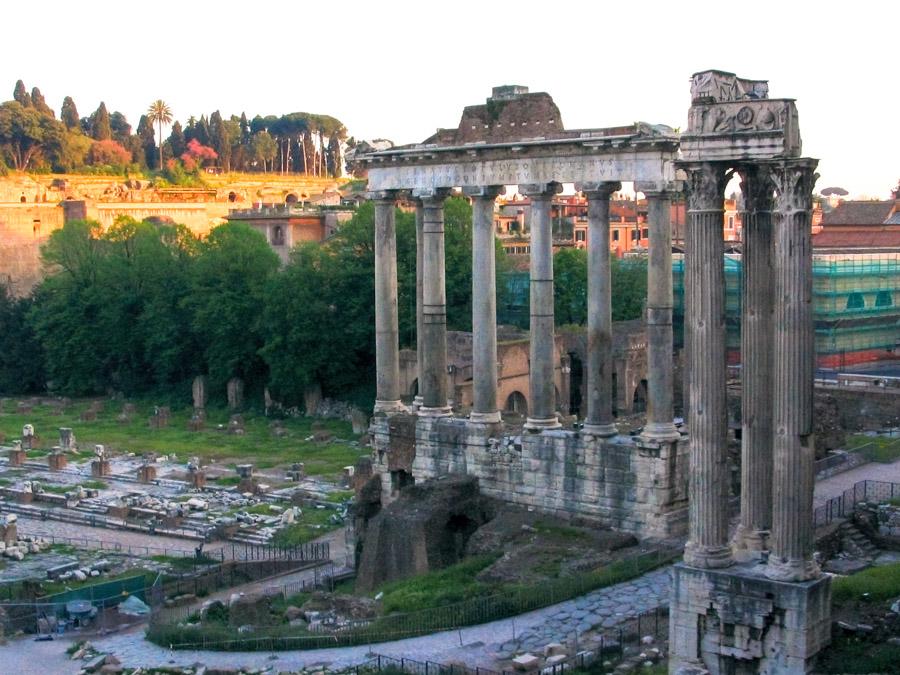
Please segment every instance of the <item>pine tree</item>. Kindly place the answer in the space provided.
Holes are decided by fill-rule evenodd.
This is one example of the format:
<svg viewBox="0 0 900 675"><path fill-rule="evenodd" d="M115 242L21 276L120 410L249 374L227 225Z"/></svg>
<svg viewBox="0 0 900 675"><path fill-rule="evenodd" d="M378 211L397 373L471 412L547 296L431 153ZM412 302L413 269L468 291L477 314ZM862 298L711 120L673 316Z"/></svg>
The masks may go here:
<svg viewBox="0 0 900 675"><path fill-rule="evenodd" d="M33 107L42 114L55 118L55 113L46 102L44 97L38 87L33 87L31 94L31 99Z"/></svg>
<svg viewBox="0 0 900 675"><path fill-rule="evenodd" d="M101 104L91 117L91 137L97 140L110 140L112 137L112 131L110 123L110 117L104 102L101 102Z"/></svg>
<svg viewBox="0 0 900 675"><path fill-rule="evenodd" d="M70 96L66 96L63 101L60 113L61 120L69 130L79 127L80 123L79 115L75 104L73 100Z"/></svg>
<svg viewBox="0 0 900 675"><path fill-rule="evenodd" d="M157 153L157 148L155 140L155 132L153 128L153 122L148 115L141 115L137 129L137 135L141 140L141 144L144 150L145 160L149 166L151 160Z"/></svg>
<svg viewBox="0 0 900 675"><path fill-rule="evenodd" d="M19 102L23 107L32 107L32 102L31 97L28 93L22 80L21 79L16 82L13 96L15 101Z"/></svg>
<svg viewBox="0 0 900 675"><path fill-rule="evenodd" d="M186 151L187 145L187 141L180 122L176 121L172 124L170 135L168 139L168 143L174 157L179 157Z"/></svg>

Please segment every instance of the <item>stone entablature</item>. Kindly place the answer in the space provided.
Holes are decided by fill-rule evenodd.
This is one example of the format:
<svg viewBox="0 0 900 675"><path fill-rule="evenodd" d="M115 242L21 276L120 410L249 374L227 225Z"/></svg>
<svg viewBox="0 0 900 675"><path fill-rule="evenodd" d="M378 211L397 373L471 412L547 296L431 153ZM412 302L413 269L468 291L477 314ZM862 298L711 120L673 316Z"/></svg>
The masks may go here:
<svg viewBox="0 0 900 675"><path fill-rule="evenodd" d="M584 137L468 146L442 147L419 146L400 148L371 154L361 159L368 168L368 184L371 191L423 188L448 188L474 186L566 182L644 181L658 183L672 182L675 177L673 163L677 149L677 137L638 133L612 137L592 136L586 131Z"/></svg>

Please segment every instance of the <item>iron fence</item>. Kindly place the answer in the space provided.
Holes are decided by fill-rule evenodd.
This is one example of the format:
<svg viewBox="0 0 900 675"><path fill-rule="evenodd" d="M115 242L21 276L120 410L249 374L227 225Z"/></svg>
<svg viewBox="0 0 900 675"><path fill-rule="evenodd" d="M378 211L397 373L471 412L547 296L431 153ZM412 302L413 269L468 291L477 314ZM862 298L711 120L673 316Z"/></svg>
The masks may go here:
<svg viewBox="0 0 900 675"><path fill-rule="evenodd" d="M882 502L900 498L900 483L871 480L864 480L856 483L838 496L832 498L814 510L813 515L814 526L818 527L830 524L835 520L849 517L853 512L857 503L871 501Z"/></svg>
<svg viewBox="0 0 900 675"><path fill-rule="evenodd" d="M571 599L600 588L633 578L674 560L680 556L680 552L656 549L626 561L620 561L598 572L553 580L536 587L529 587L419 611L344 622L338 625L320 625L301 634L297 628L280 625L272 628L267 636L234 636L227 630L217 631L206 626L196 640L185 641L185 630L172 623L151 622L148 639L171 649L209 649L232 651L311 649L385 642L471 626L511 617Z"/></svg>

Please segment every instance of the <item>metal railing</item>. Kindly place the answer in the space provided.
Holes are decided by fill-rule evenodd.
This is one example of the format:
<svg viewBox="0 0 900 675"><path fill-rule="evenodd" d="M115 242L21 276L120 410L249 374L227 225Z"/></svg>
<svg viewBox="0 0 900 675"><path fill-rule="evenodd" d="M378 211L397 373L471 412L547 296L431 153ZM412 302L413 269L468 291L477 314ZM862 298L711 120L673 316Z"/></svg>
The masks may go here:
<svg viewBox="0 0 900 675"><path fill-rule="evenodd" d="M849 517L853 512L857 503L872 501L881 502L900 498L900 483L870 480L866 480L858 482L838 496L831 498L824 504L813 510L813 522L815 527L827 525L838 519Z"/></svg>
<svg viewBox="0 0 900 675"><path fill-rule="evenodd" d="M221 633L217 637L204 627L195 641L169 641L170 636L183 640L186 632L174 625L151 625L148 638L171 649L213 649L231 651L310 649L384 642L429 634L504 619L572 599L598 589L634 578L678 558L681 552L655 550L626 561L620 561L598 572L553 580L536 587L531 587L409 613L387 615L370 619L353 620L337 625L323 625L304 635L297 635L299 630L283 626L275 626L268 636L227 637Z"/></svg>

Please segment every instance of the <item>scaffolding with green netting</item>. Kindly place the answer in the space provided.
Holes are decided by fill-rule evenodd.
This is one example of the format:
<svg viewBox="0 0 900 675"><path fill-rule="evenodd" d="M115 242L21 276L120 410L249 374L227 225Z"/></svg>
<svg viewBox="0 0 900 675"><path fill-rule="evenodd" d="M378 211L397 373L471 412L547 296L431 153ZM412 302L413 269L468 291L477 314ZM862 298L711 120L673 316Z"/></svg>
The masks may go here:
<svg viewBox="0 0 900 675"><path fill-rule="evenodd" d="M813 257L813 299L817 357L821 366L842 366L853 362L889 356L900 348L900 253L815 253ZM727 341L729 352L739 352L742 269L740 256L726 255L725 261ZM675 254L673 264L676 342L681 345L684 310L683 297L683 255Z"/></svg>

